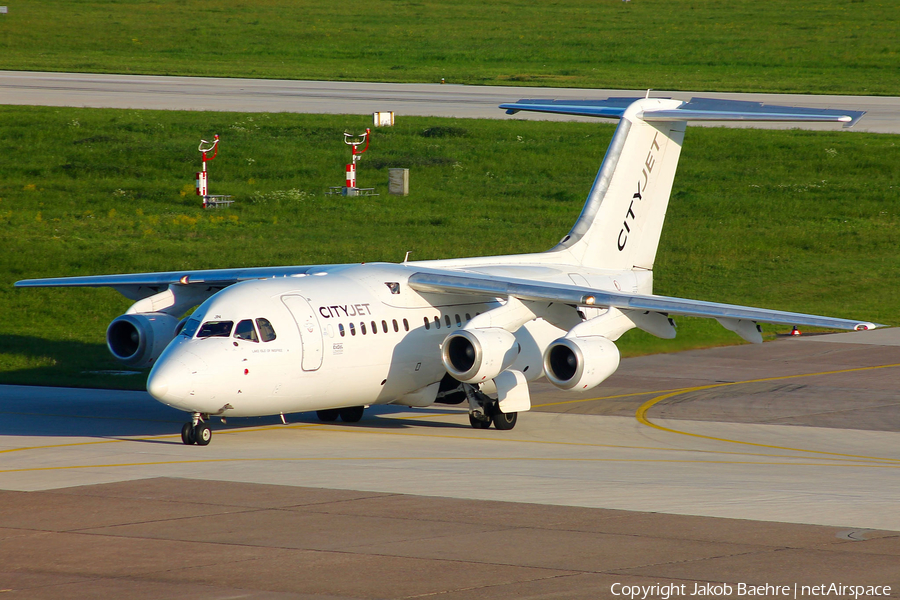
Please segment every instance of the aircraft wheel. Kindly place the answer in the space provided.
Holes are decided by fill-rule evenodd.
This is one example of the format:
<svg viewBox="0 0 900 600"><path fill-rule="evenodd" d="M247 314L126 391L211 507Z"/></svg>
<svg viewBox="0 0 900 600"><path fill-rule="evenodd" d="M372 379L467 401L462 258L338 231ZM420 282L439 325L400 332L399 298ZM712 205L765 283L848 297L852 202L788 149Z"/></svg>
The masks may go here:
<svg viewBox="0 0 900 600"><path fill-rule="evenodd" d="M194 433L194 429L192 423L185 423L182 428L181 437L182 435L182 440L185 445L191 445L195 443Z"/></svg>
<svg viewBox="0 0 900 600"><path fill-rule="evenodd" d="M491 423L490 419L483 421L476 418L470 413L469 416L470 425L475 429L486 429L490 428Z"/></svg>
<svg viewBox="0 0 900 600"><path fill-rule="evenodd" d="M329 409L323 410L316 411L317 416L320 421L327 422L332 422L337 420L341 413L340 409Z"/></svg>
<svg viewBox="0 0 900 600"><path fill-rule="evenodd" d="M204 446L208 445L210 443L212 434L211 430L208 424L201 422L194 428L194 437L197 445Z"/></svg>
<svg viewBox="0 0 900 600"><path fill-rule="evenodd" d="M515 427L517 420L517 412L503 413L497 410L492 418L495 428L499 430L510 430Z"/></svg>
<svg viewBox="0 0 900 600"><path fill-rule="evenodd" d="M356 407L340 408L340 417L342 421L349 423L355 423L360 421L364 412L364 406L358 406Z"/></svg>

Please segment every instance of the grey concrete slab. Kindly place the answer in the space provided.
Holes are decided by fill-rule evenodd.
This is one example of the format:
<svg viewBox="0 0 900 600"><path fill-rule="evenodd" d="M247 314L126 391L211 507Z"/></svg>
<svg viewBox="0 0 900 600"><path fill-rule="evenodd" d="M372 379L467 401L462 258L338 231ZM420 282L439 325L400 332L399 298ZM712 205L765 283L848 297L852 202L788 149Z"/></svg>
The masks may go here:
<svg viewBox="0 0 900 600"><path fill-rule="evenodd" d="M167 571L212 565L231 565L252 560L268 559L286 551L277 549L192 543L91 535L76 533L45 533L15 540L14 544L0 546L0 562L5 570L16 572L34 571L36 565L41 565L43 571L58 575L70 575L121 578L142 576L146 578Z"/></svg>
<svg viewBox="0 0 900 600"><path fill-rule="evenodd" d="M643 536L596 533L536 528L516 528L506 530L464 535L449 536L433 544L426 540L375 545L368 550L383 555L471 561L493 564L525 565L537 568L584 571L617 571L671 562L671 548L663 546L652 536ZM750 545L727 544L686 540L678 540L679 560L690 561L753 552L756 548Z"/></svg>
<svg viewBox="0 0 900 600"><path fill-rule="evenodd" d="M253 112L291 112L345 114L364 114L379 111L393 111L401 118L405 115L477 118L504 118L548 120L588 120L577 117L517 113L511 118L497 108L499 104L525 98L600 99L612 96L644 97L648 90L627 90L414 84L272 80L0 71L0 104L14 104L178 110L207 110ZM686 100L694 96L826 108L840 108L868 111L853 130L889 133L900 133L900 98L884 97L725 93L693 91L653 91L653 97L670 97ZM832 124L763 124L736 124L742 127L836 129Z"/></svg>
<svg viewBox="0 0 900 600"><path fill-rule="evenodd" d="M175 585L139 579L60 576L43 573L13 573L0 571L0 592L8 594L12 598L26 597L35 600L64 598L68 600L95 600L99 598L127 598L131 600L155 600L162 598L177 600L222 600L240 598L257 598L261 600L303 599L330 600L343 600L338 597L313 596L252 590L244 588L186 583Z"/></svg>
<svg viewBox="0 0 900 600"><path fill-rule="evenodd" d="M630 574L668 578L694 578L707 581L726 581L758 584L787 582L811 585L842 583L850 585L888 585L894 590L900 589L900 573L896 556L866 554L808 549L785 549L775 552L764 552L741 555L717 557L699 561L681 561L660 565L624 570L622 574Z"/></svg>
<svg viewBox="0 0 900 600"><path fill-rule="evenodd" d="M445 537L495 531L503 526L478 525L455 522L417 521L405 518L401 524L396 518L358 515L351 519L346 516L321 513L304 513L288 510L257 510L219 516L167 519L165 523L160 520L105 527L81 529L83 533L128 537L163 539L212 543L314 550L351 551L357 548L402 542L421 541L428 546Z"/></svg>
<svg viewBox="0 0 900 600"><path fill-rule="evenodd" d="M687 589L710 582L768 582L777 584L847 582L889 585L896 580L900 534L882 531L859 532L855 542L835 528L592 509L407 496L345 497L337 490L331 502L323 502L322 489L219 482L217 489L232 488L236 496L278 499L281 506L242 513L247 518L236 521L226 515L217 523L174 518L154 521L160 501L176 504L185 481L162 477L148 486L139 481L86 487L69 494L37 491L24 494L46 508L57 502L59 516L42 509L49 523L29 537L0 545L0 589L26 597L98 597L108 593L130 597L265 598L405 598L437 595L448 598L613 598L612 585L684 584ZM66 533L91 512L89 506L71 507L65 503L72 498L134 500L132 531L119 525L88 533ZM302 522L271 518L288 512L327 519L318 531L331 530L331 548L283 548L285 538L306 536ZM453 534L429 538L417 536L424 528L459 526ZM211 528L227 532L217 542L184 540L193 532L203 538ZM469 525L479 512L497 523L494 532ZM391 529L400 541L385 541ZM181 530L169 526L184 521Z"/></svg>
<svg viewBox="0 0 900 600"><path fill-rule="evenodd" d="M294 591L307 594L348 596L356 598L413 598L493 585L549 579L567 575L572 572L515 566L454 561L384 556L371 554L327 553L300 553L303 551L284 551L278 555L229 565L223 564L158 573L156 577L161 581L184 582L211 582L233 586L238 586L250 581L262 589L272 591Z"/></svg>
<svg viewBox="0 0 900 600"><path fill-rule="evenodd" d="M204 481L202 485L191 485L191 480L184 480L174 486L171 479L163 477L111 483L104 485L93 485L55 489L54 494L92 497L133 499L143 501L150 499L160 502L171 502L206 505L212 507L228 507L302 509L322 504L332 507L359 500L396 497L394 495L350 490L324 489L307 489L302 496L297 494L293 488L285 486L260 486L219 481Z"/></svg>
<svg viewBox="0 0 900 600"><path fill-rule="evenodd" d="M233 518L236 513L248 509L183 502L159 501L149 501L145 499L128 499L82 496L67 494L57 496L51 493L39 496L0 490L0 528L16 528L24 530L66 531L65 527L73 525L69 514L75 512L81 515L75 530L89 530L95 528L134 523L134 512L139 508L147 521L155 523L161 520L180 520L200 516L213 516L217 518Z"/></svg>

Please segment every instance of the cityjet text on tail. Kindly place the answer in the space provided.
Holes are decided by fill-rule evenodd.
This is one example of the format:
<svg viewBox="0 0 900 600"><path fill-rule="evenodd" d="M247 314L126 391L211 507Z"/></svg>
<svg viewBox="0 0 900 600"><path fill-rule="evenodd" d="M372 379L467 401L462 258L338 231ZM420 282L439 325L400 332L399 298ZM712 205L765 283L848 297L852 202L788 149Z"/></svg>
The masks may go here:
<svg viewBox="0 0 900 600"><path fill-rule="evenodd" d="M181 431L185 444L209 444L212 417L275 415L315 410L322 421L360 421L365 406L379 404L425 407L438 403L467 405L473 428L513 429L519 413L530 410L529 382L543 377L562 390L584 391L599 385L618 368L620 357L615 341L635 326L661 338L675 337L674 318L681 315L711 318L749 342L762 342L758 322L857 330L876 327L868 322L653 295L653 268L687 121L823 121L853 125L863 112L771 106L737 101L612 98L599 101L524 100L500 106L509 112L534 111L619 119L619 124L577 222L555 247L540 253L417 262L247 268L24 280L17 287L69 286L112 287L136 302L126 313L111 321L106 334L109 350L126 365L151 368L147 389L156 400L191 414Z"/></svg>

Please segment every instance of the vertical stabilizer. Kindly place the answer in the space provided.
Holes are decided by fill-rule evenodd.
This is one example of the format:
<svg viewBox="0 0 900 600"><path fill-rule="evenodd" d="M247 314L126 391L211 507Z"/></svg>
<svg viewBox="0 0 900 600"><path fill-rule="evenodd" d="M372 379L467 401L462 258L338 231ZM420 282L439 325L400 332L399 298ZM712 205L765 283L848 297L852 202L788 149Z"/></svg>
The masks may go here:
<svg viewBox="0 0 900 600"><path fill-rule="evenodd" d="M652 270L679 158L687 121L726 122L831 122L851 126L865 113L858 111L778 106L742 101L695 98L689 102L667 99L610 98L605 100L521 100L515 103L500 105L510 114L527 111L621 119L580 216L569 234L549 252L560 262L577 264L592 268L618 270Z"/></svg>
<svg viewBox="0 0 900 600"><path fill-rule="evenodd" d="M580 265L605 269L652 269L666 212L685 131L686 121L647 122L641 117L644 111L676 109L682 102L660 99L643 99L633 103L625 110L578 221L567 236L552 251L568 252Z"/></svg>

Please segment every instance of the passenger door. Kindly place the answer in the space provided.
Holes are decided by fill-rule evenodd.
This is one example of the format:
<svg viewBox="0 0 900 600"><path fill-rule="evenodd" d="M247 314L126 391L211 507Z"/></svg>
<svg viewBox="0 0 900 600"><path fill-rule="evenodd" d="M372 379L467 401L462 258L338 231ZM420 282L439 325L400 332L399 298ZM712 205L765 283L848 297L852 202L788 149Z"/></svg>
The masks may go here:
<svg viewBox="0 0 900 600"><path fill-rule="evenodd" d="M302 353L301 368L305 371L314 371L320 368L323 358L323 338L321 329L313 309L305 298L295 295L287 295L282 297L283 302L292 314L301 337Z"/></svg>

